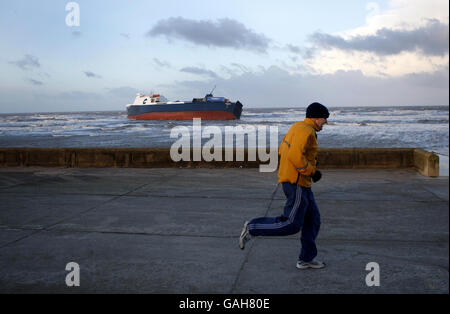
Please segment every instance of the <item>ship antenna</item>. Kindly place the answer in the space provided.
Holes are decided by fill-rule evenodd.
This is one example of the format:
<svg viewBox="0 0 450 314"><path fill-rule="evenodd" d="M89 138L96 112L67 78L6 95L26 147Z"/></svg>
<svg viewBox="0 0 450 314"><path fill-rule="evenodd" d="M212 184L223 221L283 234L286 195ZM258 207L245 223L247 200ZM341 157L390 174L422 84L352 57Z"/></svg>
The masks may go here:
<svg viewBox="0 0 450 314"><path fill-rule="evenodd" d="M212 94L216 87L216 84L212 90L211 90L210 94Z"/></svg>

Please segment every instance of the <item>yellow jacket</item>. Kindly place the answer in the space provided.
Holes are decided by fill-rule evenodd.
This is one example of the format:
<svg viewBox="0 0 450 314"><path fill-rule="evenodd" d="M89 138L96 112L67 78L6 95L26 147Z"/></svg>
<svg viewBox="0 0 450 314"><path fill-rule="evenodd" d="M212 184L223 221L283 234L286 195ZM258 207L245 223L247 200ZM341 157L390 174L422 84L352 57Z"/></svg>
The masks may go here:
<svg viewBox="0 0 450 314"><path fill-rule="evenodd" d="M280 144L279 152L280 158L280 164L278 173L279 183L285 182L289 182L293 184L297 184L304 187L311 187L311 180L310 176L316 171L316 165L317 149L318 147L316 133L318 129L314 122L310 118L305 118L305 120L297 122L292 125Z"/></svg>

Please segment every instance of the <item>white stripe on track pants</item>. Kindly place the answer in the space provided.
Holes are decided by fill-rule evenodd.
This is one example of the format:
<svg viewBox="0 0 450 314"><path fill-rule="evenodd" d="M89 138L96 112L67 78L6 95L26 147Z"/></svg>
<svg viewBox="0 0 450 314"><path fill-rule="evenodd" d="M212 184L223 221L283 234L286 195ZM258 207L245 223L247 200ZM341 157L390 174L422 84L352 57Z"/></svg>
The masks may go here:
<svg viewBox="0 0 450 314"><path fill-rule="evenodd" d="M302 187L295 184L287 183L282 183L283 190L287 198L283 214L277 217L262 217L251 220L248 225L249 231L252 236L285 236L295 234L302 230L301 237L301 243L302 245L299 259L306 262L313 260L317 254L317 250L315 240L318 234L320 227L320 214L313 195L311 188Z"/></svg>

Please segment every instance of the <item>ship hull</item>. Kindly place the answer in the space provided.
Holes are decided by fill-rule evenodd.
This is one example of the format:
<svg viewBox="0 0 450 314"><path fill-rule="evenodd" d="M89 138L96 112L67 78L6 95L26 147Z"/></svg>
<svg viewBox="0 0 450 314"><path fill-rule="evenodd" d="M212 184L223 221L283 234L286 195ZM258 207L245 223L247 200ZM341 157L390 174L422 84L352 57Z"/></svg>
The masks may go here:
<svg viewBox="0 0 450 314"><path fill-rule="evenodd" d="M166 104L156 105L131 105L127 107L127 115L128 119L141 120L191 120L194 118L200 118L203 120L230 120L239 119L242 111L242 105L240 102L232 103L228 103L222 102L218 103L206 102L201 102L197 103Z"/></svg>

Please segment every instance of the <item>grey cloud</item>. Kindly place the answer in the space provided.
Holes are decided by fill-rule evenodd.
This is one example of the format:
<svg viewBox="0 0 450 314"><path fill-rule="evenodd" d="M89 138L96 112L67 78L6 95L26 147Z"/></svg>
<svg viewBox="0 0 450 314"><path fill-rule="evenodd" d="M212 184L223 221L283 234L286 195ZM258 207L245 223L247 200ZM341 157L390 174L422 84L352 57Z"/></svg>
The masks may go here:
<svg viewBox="0 0 450 314"><path fill-rule="evenodd" d="M167 91L163 94L170 99L177 99L184 100L205 95L217 84L217 88L214 93L218 96L224 96L234 101L239 100L244 104L244 108L267 107L294 107L303 108L312 102L317 101L331 107L350 106L391 106L402 105L417 106L440 105L448 106L449 92L449 69L447 65L432 73L416 73L398 77L367 77L360 71L339 71L333 74L322 75L306 74L291 74L287 71L277 66L266 68L259 68L254 71L237 74L229 78L220 78L207 80L175 81L170 84L161 84L157 87ZM130 87L109 88L105 93L95 93L79 91L69 91L62 93L43 93L40 88L32 88L26 93L21 89L13 89L0 86L0 111L5 112L61 111L107 110L124 110L125 104L133 100L136 90Z"/></svg>
<svg viewBox="0 0 450 314"><path fill-rule="evenodd" d="M212 78L218 78L218 75L213 71L200 68L196 67L184 67L179 71L189 73L201 75L206 75Z"/></svg>
<svg viewBox="0 0 450 314"><path fill-rule="evenodd" d="M246 72L226 79L220 78L214 81L222 93L216 92L234 100L238 99L247 107L282 107L305 106L314 101L318 101L332 107L343 106L385 106L408 105L413 106L444 105L448 104L449 91L448 86L449 82L448 67L432 73L418 73L395 77L387 76L382 78L365 76L361 71L339 71L333 74L322 75L308 74L291 74L287 71L277 66L272 66L261 72ZM205 90L211 89L211 81L177 81L170 88L172 92L182 98L183 94L196 92L200 93ZM264 93L260 91L276 91L271 93Z"/></svg>
<svg viewBox="0 0 450 314"><path fill-rule="evenodd" d="M436 20L429 20L425 26L412 30L395 30L384 28L377 31L375 35L357 36L351 38L347 40L341 37L322 33L315 33L310 37L310 41L317 46L325 48L335 48L343 50L372 52L378 55L394 55L406 51L421 51L423 54L433 56L443 56L449 52L449 26Z"/></svg>
<svg viewBox="0 0 450 314"><path fill-rule="evenodd" d="M153 58L154 63L158 66L160 67L171 68L171 66L169 62L160 60L157 58Z"/></svg>
<svg viewBox="0 0 450 314"><path fill-rule="evenodd" d="M238 49L245 49L260 52L266 52L270 41L264 34L256 33L238 21L226 18L220 19L216 22L205 20L198 21L187 19L180 17L174 17L158 21L154 27L145 36L164 36L169 39L173 38L185 40L198 45L221 47L228 47Z"/></svg>
<svg viewBox="0 0 450 314"><path fill-rule="evenodd" d="M231 67L232 66L242 71L243 72L249 72L249 69L244 65L237 63L231 63Z"/></svg>
<svg viewBox="0 0 450 314"><path fill-rule="evenodd" d="M307 48L303 48L300 53L303 58L305 59L309 59L313 58L317 50L315 48L311 47L305 47Z"/></svg>
<svg viewBox="0 0 450 314"><path fill-rule="evenodd" d="M49 78L52 76L46 72L43 72L41 71L37 73L38 76L42 78Z"/></svg>
<svg viewBox="0 0 450 314"><path fill-rule="evenodd" d="M438 89L448 89L449 83L449 69L448 65L443 67L439 70L434 72L428 73L425 72L421 73L414 73L405 75L404 78L406 82L411 85L421 87L426 87Z"/></svg>
<svg viewBox="0 0 450 314"><path fill-rule="evenodd" d="M124 33L120 33L120 37L121 36L127 39L130 39L130 34Z"/></svg>
<svg viewBox="0 0 450 314"><path fill-rule="evenodd" d="M221 72L231 76L236 75L236 71L233 69L223 65L222 66L221 64L220 69Z"/></svg>
<svg viewBox="0 0 450 314"><path fill-rule="evenodd" d="M289 45L286 45L287 49L292 52L295 53L299 53L301 52L301 48L297 46L291 44L287 44Z"/></svg>
<svg viewBox="0 0 450 314"><path fill-rule="evenodd" d="M314 55L315 49L311 47L300 47L295 45L289 44L287 44L286 47L287 50L293 53L301 56L302 58L307 59L311 59Z"/></svg>
<svg viewBox="0 0 450 314"><path fill-rule="evenodd" d="M230 67L222 65L221 66L221 72L223 72L231 76L234 76L240 73L250 72L251 71L249 68L242 64L238 63L230 63Z"/></svg>
<svg viewBox="0 0 450 314"><path fill-rule="evenodd" d="M23 70L29 70L33 68L39 68L40 66L40 64L38 58L28 54L27 54L21 59L16 61L12 61L8 63L15 65Z"/></svg>
<svg viewBox="0 0 450 314"><path fill-rule="evenodd" d="M30 78L27 78L26 81L36 86L40 86L44 84L42 83L44 82Z"/></svg>
<svg viewBox="0 0 450 314"><path fill-rule="evenodd" d="M92 78L101 78L101 76L93 72L89 71L84 71L84 73L87 77Z"/></svg>

